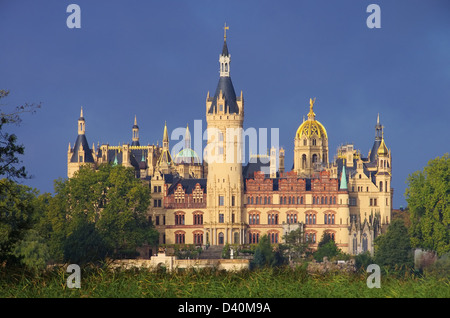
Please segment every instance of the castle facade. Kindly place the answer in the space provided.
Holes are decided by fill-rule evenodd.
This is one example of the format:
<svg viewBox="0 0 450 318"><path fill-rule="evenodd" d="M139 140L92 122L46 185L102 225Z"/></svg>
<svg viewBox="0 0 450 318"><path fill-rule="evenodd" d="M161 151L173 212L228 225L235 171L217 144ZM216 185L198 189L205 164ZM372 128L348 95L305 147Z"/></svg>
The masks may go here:
<svg viewBox="0 0 450 318"><path fill-rule="evenodd" d="M222 51L219 57L219 80L214 96L206 95L206 118L208 133L207 150L203 161L191 147L191 134L187 126L184 141L184 148L176 154L170 152L167 125L164 126L162 145L141 145L136 116L132 128L131 143L115 146L106 144L89 147L85 133L85 122L82 109L78 124L78 135L73 147L69 144L67 165L69 179L83 165L88 164L94 169L104 163L133 167L137 178L141 178L151 189L151 205L147 215L160 234L160 244L193 244L197 245L256 244L263 235L267 235L272 244L282 243L285 233L300 227L304 230L306 238L315 248L324 233L328 233L345 253L356 254L367 251L373 252L373 242L376 236L383 232L391 220L393 190L391 186L391 152L386 145L381 124L378 116L375 128L375 136L371 150L366 158L350 144L341 146L331 162L329 157L328 136L325 126L318 121L314 112L314 100L310 99L309 112L294 134L294 162L292 171L285 172L284 163L285 153L284 149L271 148L268 154L253 155L248 164L243 164L240 156L243 152L244 102L243 93L236 95L230 75L230 65L231 59L225 35ZM144 255L150 253L150 246Z"/></svg>

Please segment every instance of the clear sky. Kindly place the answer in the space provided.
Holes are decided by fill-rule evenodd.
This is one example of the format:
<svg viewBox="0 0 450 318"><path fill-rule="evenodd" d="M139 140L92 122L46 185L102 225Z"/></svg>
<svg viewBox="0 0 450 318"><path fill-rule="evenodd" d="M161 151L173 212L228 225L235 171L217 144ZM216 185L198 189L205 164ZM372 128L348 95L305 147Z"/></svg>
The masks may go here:
<svg viewBox="0 0 450 318"><path fill-rule="evenodd" d="M387 146L392 150L393 165L394 207L407 206L404 197L407 176L414 171L422 170L429 160L450 151L449 131L450 103L450 1L444 0L299 1L251 0L240 1L172 0L168 1L56 0L0 0L0 89L10 89L10 96L3 101L3 109L25 103L42 102L42 107L35 115L25 114L21 126L12 128L26 148L23 162L34 178L23 182L44 192L53 192L53 180L67 175L67 151L69 142L73 145L77 135L77 120L83 105L88 143L131 144L131 128L136 114L140 131L141 144L161 144L165 120L170 131L178 127L192 126L195 120L202 120L205 129L205 101L208 90L213 95L219 78L218 59L223 43L223 24L228 24L227 41L231 57L231 76L237 93L243 90L245 102L244 128L280 128L280 145L286 149L286 169L292 168L295 131L309 111L309 98L316 97L315 109L316 117L327 129L331 159L340 144L351 142L366 156L374 141L376 117L379 112ZM381 7L381 29L371 29L366 26L367 6L373 2ZM81 7L81 29L68 29L66 8L73 2Z"/></svg>

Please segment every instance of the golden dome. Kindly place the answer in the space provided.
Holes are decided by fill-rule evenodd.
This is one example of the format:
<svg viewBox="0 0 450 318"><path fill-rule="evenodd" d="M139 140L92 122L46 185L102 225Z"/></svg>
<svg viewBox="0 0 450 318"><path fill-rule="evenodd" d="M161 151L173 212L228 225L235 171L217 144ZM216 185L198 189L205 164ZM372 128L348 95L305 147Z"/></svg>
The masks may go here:
<svg viewBox="0 0 450 318"><path fill-rule="evenodd" d="M322 124L318 121L314 119L315 120L312 120L308 119L300 125L296 133L296 137L299 139L304 136L308 138L310 138L314 135L316 135L320 138L328 138L326 130Z"/></svg>
<svg viewBox="0 0 450 318"><path fill-rule="evenodd" d="M384 141L384 138L382 138L382 140L378 149L377 152L378 155L386 155L388 154L388 150L386 145Z"/></svg>
<svg viewBox="0 0 450 318"><path fill-rule="evenodd" d="M313 107L315 99L314 100L310 99L310 111L308 115L308 119L301 124L297 130L296 134L296 138L299 139L304 136L307 138L310 138L315 135L319 138L326 138L327 140L327 133L325 128L319 121L315 120L315 114L313 111Z"/></svg>

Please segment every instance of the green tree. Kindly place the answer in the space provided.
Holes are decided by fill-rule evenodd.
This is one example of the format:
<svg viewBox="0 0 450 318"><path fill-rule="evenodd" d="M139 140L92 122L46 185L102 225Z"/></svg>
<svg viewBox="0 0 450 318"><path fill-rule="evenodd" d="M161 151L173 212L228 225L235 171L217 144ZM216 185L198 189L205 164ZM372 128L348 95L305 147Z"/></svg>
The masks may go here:
<svg viewBox="0 0 450 318"><path fill-rule="evenodd" d="M374 260L377 265L391 268L404 266L408 267L412 267L413 263L412 251L408 231L404 224L403 220L397 219L392 221L388 228L387 232L377 237L375 240Z"/></svg>
<svg viewBox="0 0 450 318"><path fill-rule="evenodd" d="M38 217L37 212L37 200L38 191L29 187L17 183L7 179L0 179L0 262L17 263L18 258L15 253L16 245L20 243L26 237L27 231L31 230L37 222Z"/></svg>
<svg viewBox="0 0 450 318"><path fill-rule="evenodd" d="M263 235L260 239L257 245L255 250L253 259L251 264L252 268L259 268L267 266L277 266L283 264L283 259L279 250L274 250L270 243L269 239L267 235Z"/></svg>
<svg viewBox="0 0 450 318"><path fill-rule="evenodd" d="M55 181L55 195L51 201L48 216L51 229L50 248L53 258L80 262L104 258L105 256L116 257L133 250L145 243L152 244L157 242L158 234L146 217L147 210L150 202L150 189L135 177L133 169L120 166L102 165L96 171L87 166L83 166L71 179Z"/></svg>
<svg viewBox="0 0 450 318"><path fill-rule="evenodd" d="M322 237L318 244L318 249L314 253L314 258L318 261L322 261L324 257L330 258L336 256L340 254L340 250L337 246L335 242L331 237L329 233L325 232L322 236Z"/></svg>
<svg viewBox="0 0 450 318"><path fill-rule="evenodd" d="M410 213L410 218L411 224L409 228L412 246L436 251L440 256L450 251L450 161L448 153L429 161L427 166L421 171L417 171L410 175L407 180L408 186L405 193L406 199Z"/></svg>
<svg viewBox="0 0 450 318"><path fill-rule="evenodd" d="M301 227L297 229L289 232L284 236L284 243L280 245L280 249L290 262L292 260L297 260L303 257L309 253L309 243L305 239L305 234Z"/></svg>

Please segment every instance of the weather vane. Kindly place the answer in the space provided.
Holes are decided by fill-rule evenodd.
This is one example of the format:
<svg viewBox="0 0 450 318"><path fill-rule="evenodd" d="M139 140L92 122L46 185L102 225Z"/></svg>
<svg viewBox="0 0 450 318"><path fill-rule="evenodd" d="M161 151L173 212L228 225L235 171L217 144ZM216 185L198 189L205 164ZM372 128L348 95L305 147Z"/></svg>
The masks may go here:
<svg viewBox="0 0 450 318"><path fill-rule="evenodd" d="M225 25L227 24L225 22L224 29L224 39L226 42L226 30L230 29L228 28L230 27Z"/></svg>

